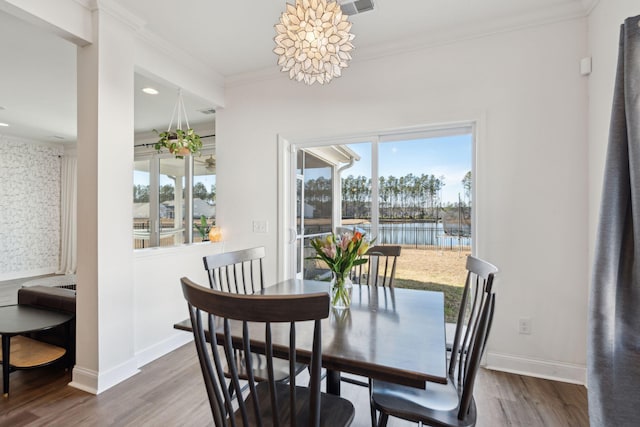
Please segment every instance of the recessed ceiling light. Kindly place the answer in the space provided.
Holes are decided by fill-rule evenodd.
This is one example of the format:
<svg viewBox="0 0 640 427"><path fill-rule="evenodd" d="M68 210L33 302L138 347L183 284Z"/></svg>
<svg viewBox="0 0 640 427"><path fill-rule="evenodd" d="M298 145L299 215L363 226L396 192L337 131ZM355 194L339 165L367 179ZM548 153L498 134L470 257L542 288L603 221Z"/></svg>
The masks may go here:
<svg viewBox="0 0 640 427"><path fill-rule="evenodd" d="M155 89L150 87L146 87L142 89L143 92L150 95L156 95L159 93L158 90Z"/></svg>
<svg viewBox="0 0 640 427"><path fill-rule="evenodd" d="M0 122L0 127L8 127L9 125L10 124Z"/></svg>

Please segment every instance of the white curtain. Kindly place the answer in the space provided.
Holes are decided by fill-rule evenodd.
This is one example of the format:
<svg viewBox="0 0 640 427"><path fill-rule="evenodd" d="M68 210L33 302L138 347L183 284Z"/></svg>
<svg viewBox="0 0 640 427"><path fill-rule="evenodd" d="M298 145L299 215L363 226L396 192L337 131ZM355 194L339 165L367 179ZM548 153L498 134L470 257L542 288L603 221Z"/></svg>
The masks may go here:
<svg viewBox="0 0 640 427"><path fill-rule="evenodd" d="M59 265L56 274L76 274L77 262L77 157L64 156L62 160L61 177L61 227L60 250Z"/></svg>

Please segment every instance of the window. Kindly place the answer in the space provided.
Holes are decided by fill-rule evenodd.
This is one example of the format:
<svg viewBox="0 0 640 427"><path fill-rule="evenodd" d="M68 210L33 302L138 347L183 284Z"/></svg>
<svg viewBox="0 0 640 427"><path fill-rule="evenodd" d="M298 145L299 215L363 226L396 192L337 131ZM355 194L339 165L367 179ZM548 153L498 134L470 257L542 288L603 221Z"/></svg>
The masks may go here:
<svg viewBox="0 0 640 427"><path fill-rule="evenodd" d="M157 153L146 150L137 154L134 164L133 197L133 244L135 249L160 246L171 246L208 240L205 230L215 224L215 159L213 146L204 147L201 156L189 157L179 159L168 153ZM201 233L197 227L204 218L206 226Z"/></svg>
<svg viewBox="0 0 640 427"><path fill-rule="evenodd" d="M309 246L309 238L333 231L338 233L356 228L376 239L375 244L402 245L402 255L398 261L394 286L443 291L447 295L448 307L459 308L460 291L466 275L465 265L466 255L472 252L473 218L473 161L474 125L469 123L450 127L435 127L320 141L311 141L294 144L297 162L288 162L290 177L289 196L284 205L289 207L288 228L296 232L295 242L290 242L284 252L284 271L296 277L318 279L328 278L324 264L305 259L313 253ZM455 320L455 311L447 312L447 321ZM295 211L297 224L291 220ZM323 227L310 227L318 223ZM295 206L289 200L297 200ZM329 215L326 209L333 209Z"/></svg>

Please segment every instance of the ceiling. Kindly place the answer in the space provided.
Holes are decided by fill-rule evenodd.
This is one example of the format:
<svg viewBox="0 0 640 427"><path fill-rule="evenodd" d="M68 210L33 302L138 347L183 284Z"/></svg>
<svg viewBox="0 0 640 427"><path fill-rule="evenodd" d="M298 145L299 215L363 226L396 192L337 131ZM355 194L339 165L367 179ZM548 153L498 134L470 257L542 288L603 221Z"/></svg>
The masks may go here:
<svg viewBox="0 0 640 427"><path fill-rule="evenodd" d="M285 6L285 0L228 1L175 0L111 0L145 22L143 30L173 49L178 49L196 58L227 81L252 78L258 74L278 72L276 55L272 53L274 28ZM350 17L355 35L353 62L381 55L524 26L584 16L598 0L375 0L375 10ZM50 142L74 142L76 137L76 47L69 42L0 11L0 58L12 58L9 66L4 60L0 72L0 123L9 123L10 127L0 127L0 134L10 135ZM135 132L145 132L167 126L177 98L177 88L154 81L147 77L135 74ZM189 121L213 127L213 116L201 114L199 110L211 108L211 104L193 94L184 93ZM141 87L152 86L160 91L156 96L142 94Z"/></svg>

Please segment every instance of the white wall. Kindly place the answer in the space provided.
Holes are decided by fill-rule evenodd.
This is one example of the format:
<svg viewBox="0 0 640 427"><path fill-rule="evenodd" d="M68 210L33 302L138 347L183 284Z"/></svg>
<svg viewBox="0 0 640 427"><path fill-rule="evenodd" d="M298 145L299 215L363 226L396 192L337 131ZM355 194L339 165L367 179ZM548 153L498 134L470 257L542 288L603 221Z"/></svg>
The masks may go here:
<svg viewBox="0 0 640 427"><path fill-rule="evenodd" d="M64 152L62 145L41 143L0 135L0 198L2 205L0 212L0 260L0 280L5 280L52 273L58 269L60 237L60 220L61 156Z"/></svg>
<svg viewBox="0 0 640 427"><path fill-rule="evenodd" d="M173 329L173 324L188 318L187 304L183 296L179 279L185 276L198 283L208 287L208 280L202 260L204 256L222 252L225 243L198 243L176 247L153 248L134 251L134 275L135 289L134 294L135 338L135 352L138 366L142 366L174 349L192 339L192 334Z"/></svg>
<svg viewBox="0 0 640 427"><path fill-rule="evenodd" d="M477 253L502 269L497 282L498 306L488 353L488 364L496 368L584 382L587 291L587 124L587 80L578 73L579 59L586 55L586 19L579 19L399 54L393 57L359 61L357 49L351 67L329 85L308 87L288 80L284 74L270 80L236 83L226 89L225 108L217 111L218 201L218 222L226 231L226 238L234 245L228 249L264 245L273 258L267 262L266 282L275 281L277 244L277 133L291 140L385 130L463 120L478 120L480 131L477 149ZM533 332L530 336L517 334L518 318L531 317ZM268 234L252 234L252 219L266 219L270 225Z"/></svg>

